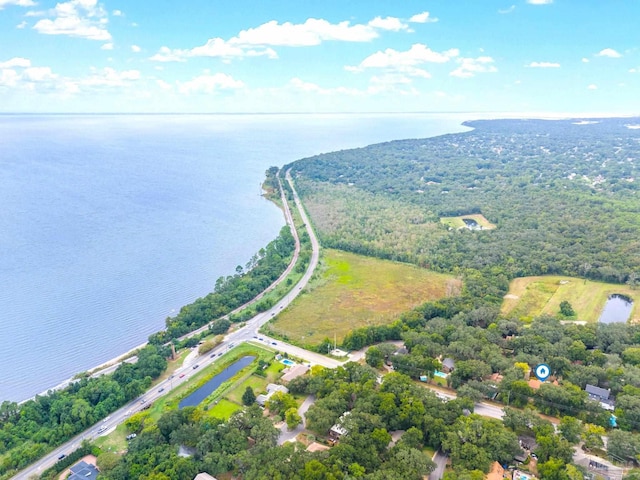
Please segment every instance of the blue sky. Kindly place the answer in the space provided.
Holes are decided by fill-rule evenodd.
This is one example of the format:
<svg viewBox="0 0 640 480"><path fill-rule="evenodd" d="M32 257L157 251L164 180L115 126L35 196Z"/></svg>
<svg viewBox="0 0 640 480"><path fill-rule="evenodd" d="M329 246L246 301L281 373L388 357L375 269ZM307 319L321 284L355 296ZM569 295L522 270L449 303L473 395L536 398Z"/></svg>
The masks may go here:
<svg viewBox="0 0 640 480"><path fill-rule="evenodd" d="M237 0L231 1L205 0L75 0L56 2L41 0L0 0L0 112L477 112L504 112L593 115L640 114L640 0L435 0L431 1L343 0Z"/></svg>

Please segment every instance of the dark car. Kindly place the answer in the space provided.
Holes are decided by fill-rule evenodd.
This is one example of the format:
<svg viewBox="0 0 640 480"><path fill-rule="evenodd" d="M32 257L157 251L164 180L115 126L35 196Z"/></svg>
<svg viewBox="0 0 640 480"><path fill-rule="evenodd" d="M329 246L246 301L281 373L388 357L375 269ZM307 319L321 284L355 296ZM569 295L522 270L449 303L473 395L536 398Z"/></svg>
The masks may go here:
<svg viewBox="0 0 640 480"><path fill-rule="evenodd" d="M66 456L67 455L63 453L58 456L58 460L61 460L65 458Z"/></svg>
<svg viewBox="0 0 640 480"><path fill-rule="evenodd" d="M160 393L164 391L164 387L163 387L159 389L158 392Z"/></svg>
<svg viewBox="0 0 640 480"><path fill-rule="evenodd" d="M196 369L200 366L197 364L193 366L193 369Z"/></svg>

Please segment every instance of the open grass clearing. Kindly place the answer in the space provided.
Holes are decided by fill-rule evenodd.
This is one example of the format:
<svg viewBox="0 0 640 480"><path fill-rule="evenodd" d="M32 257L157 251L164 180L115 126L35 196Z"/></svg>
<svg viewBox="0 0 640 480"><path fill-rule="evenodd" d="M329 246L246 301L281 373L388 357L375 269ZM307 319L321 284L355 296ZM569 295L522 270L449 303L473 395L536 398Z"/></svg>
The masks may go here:
<svg viewBox="0 0 640 480"><path fill-rule="evenodd" d="M430 271L413 265L367 257L333 249L325 249L322 268L317 279L306 289L312 293L304 293L295 300L291 306L277 316L268 326L272 331L299 344L317 344L327 337L341 341L344 336L353 329L369 325L388 323L394 320L403 312L429 301L458 293L461 287L461 281L451 276Z"/></svg>
<svg viewBox="0 0 640 480"><path fill-rule="evenodd" d="M475 220L476 223L481 226L483 230L488 230L495 229L496 225L490 222L481 214L472 214L468 215L464 215L452 217L441 217L440 219L441 223L456 229L459 228L464 228L467 226L464 221L464 219L468 219Z"/></svg>
<svg viewBox="0 0 640 480"><path fill-rule="evenodd" d="M613 294L623 294L631 298L635 302L630 317L630 322L640 322L640 313L637 308L637 304L640 297L640 290L636 290L627 285L622 285L591 281L573 277L555 276L518 277L511 282L508 294L505 296L501 309L501 314L527 320L545 314L558 316L560 311L560 303L565 300L569 302L576 313L575 320L590 322L597 322L609 296Z"/></svg>
<svg viewBox="0 0 640 480"><path fill-rule="evenodd" d="M237 404L242 404L242 397L245 392L247 387L251 387L253 390L256 396L261 393L266 392L266 388L269 382L266 378L263 378L256 375L252 375L237 385L225 395L225 398Z"/></svg>
<svg viewBox="0 0 640 480"><path fill-rule="evenodd" d="M240 404L235 403L224 398L218 401L215 406L214 406L208 410L209 415L225 420L229 419L233 413L243 408Z"/></svg>

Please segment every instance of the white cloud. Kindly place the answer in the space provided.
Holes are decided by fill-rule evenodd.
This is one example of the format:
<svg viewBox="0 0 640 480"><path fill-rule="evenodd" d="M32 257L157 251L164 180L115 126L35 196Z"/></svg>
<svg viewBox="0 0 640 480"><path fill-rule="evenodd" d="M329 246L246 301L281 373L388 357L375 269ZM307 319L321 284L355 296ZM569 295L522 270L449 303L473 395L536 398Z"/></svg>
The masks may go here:
<svg viewBox="0 0 640 480"><path fill-rule="evenodd" d="M594 84L590 84L587 88L590 90L596 90L598 88L597 85Z"/></svg>
<svg viewBox="0 0 640 480"><path fill-rule="evenodd" d="M22 29L26 27L27 26L27 22L25 21L23 21L16 25L17 30L18 29Z"/></svg>
<svg viewBox="0 0 640 480"><path fill-rule="evenodd" d="M527 0L528 5L529 4L536 5L544 5L553 3L553 0Z"/></svg>
<svg viewBox="0 0 640 480"><path fill-rule="evenodd" d="M503 9L499 9L498 12L500 14L508 14L513 12L516 8L516 6L515 5L511 5L510 7Z"/></svg>
<svg viewBox="0 0 640 480"><path fill-rule="evenodd" d="M418 14L416 14L411 17L410 16L409 22L416 23L433 23L438 21L438 18L432 17L430 16L430 12L426 11L423 12Z"/></svg>
<svg viewBox="0 0 640 480"><path fill-rule="evenodd" d="M255 46L237 45L230 42L227 42L220 38L214 38L208 40L206 44L187 51L173 51L174 56L207 57L220 57L224 58L241 57L267 56L272 59L277 58L277 54L272 48L261 46Z"/></svg>
<svg viewBox="0 0 640 480"><path fill-rule="evenodd" d="M110 42L104 44L99 48L102 50L113 50L114 46L114 44Z"/></svg>
<svg viewBox="0 0 640 480"><path fill-rule="evenodd" d="M114 16L124 16L124 13L120 10L116 10L118 9L114 10L113 9L112 14Z"/></svg>
<svg viewBox="0 0 640 480"><path fill-rule="evenodd" d="M139 80L141 77L140 71L134 70L118 71L110 67L106 67L102 69L91 68L92 73L93 74L80 80L76 83L80 86L93 87L119 87L124 86L131 82Z"/></svg>
<svg viewBox="0 0 640 480"><path fill-rule="evenodd" d="M69 0L71 1L56 4L55 8L46 13L53 18L40 19L33 28L42 34L57 35L64 35L102 41L107 41L111 40L111 35L105 27L108 21L106 12L101 6L97 4L97 0Z"/></svg>
<svg viewBox="0 0 640 480"><path fill-rule="evenodd" d="M4 62L0 62L0 69L17 67L22 68L27 68L31 66L30 60L25 58L19 57L14 57L9 60Z"/></svg>
<svg viewBox="0 0 640 480"><path fill-rule="evenodd" d="M159 49L159 52L151 57L149 58L154 61L165 62L184 62L186 55L186 51L182 50L172 50L165 46L164 46Z"/></svg>
<svg viewBox="0 0 640 480"><path fill-rule="evenodd" d="M492 73L497 72L497 68L493 65L494 59L488 56L483 56L475 58L457 58L456 61L460 66L449 74L452 76L463 78L469 78L474 76L478 73Z"/></svg>
<svg viewBox="0 0 640 480"><path fill-rule="evenodd" d="M30 0L0 0L0 10L7 6L11 5L25 7L35 6L36 4L34 1Z"/></svg>
<svg viewBox="0 0 640 480"><path fill-rule="evenodd" d="M169 91L173 89L172 85L165 81L157 78L156 83L162 90Z"/></svg>
<svg viewBox="0 0 640 480"><path fill-rule="evenodd" d="M59 76L53 73L50 67L31 67L25 69L23 73L23 78L30 81L35 82L42 82L55 79Z"/></svg>
<svg viewBox="0 0 640 480"><path fill-rule="evenodd" d="M205 44L189 49L174 49L164 46L156 54L152 56L151 60L163 62L182 61L189 57L219 57L225 59L262 56L273 59L278 58L277 52L271 47L295 47L316 46L325 41L360 42L368 42L379 37L378 30L393 31L408 30L408 26L399 19L394 17L376 17L367 24L352 24L346 21L333 24L323 19L308 18L304 23L296 24L290 22L280 23L274 20L255 27L240 31L236 36L227 40L217 37L209 39Z"/></svg>
<svg viewBox="0 0 640 480"><path fill-rule="evenodd" d="M133 44L135 45L131 45L131 50L132 52L137 53L141 52L141 47L138 47L140 46Z"/></svg>
<svg viewBox="0 0 640 480"><path fill-rule="evenodd" d="M584 63L588 63L591 61L588 58L584 57L583 57L581 61Z"/></svg>
<svg viewBox="0 0 640 480"><path fill-rule="evenodd" d="M536 68L559 68L561 64L554 62L532 62L526 65L525 66L525 67Z"/></svg>
<svg viewBox="0 0 640 480"><path fill-rule="evenodd" d="M638 71L638 69L636 68L632 68L627 71L630 73L637 73Z"/></svg>
<svg viewBox="0 0 640 480"><path fill-rule="evenodd" d="M389 17L383 18L379 16L368 22L369 26L383 30L396 31L404 30L408 29L408 25L402 22L399 18L395 17Z"/></svg>
<svg viewBox="0 0 640 480"><path fill-rule="evenodd" d="M346 67L347 70L355 72L363 70L367 68L381 68L396 69L415 66L425 63L444 63L459 55L459 50L455 49L451 49L440 53L432 50L423 44L413 44L409 50L405 51L399 51L389 48L383 51L379 51L366 58L357 66Z"/></svg>
<svg viewBox="0 0 640 480"><path fill-rule="evenodd" d="M309 18L302 24L294 24L287 22L280 24L276 21L271 21L254 28L242 31L228 42L235 45L258 45L281 46L311 46L318 45L323 41L331 41L364 42L371 41L379 36L372 26L359 24L351 25L347 20L334 24L322 19Z"/></svg>
<svg viewBox="0 0 640 480"><path fill-rule="evenodd" d="M623 56L620 53L615 50L611 48L605 48L596 54L596 56L614 58L619 58Z"/></svg>
<svg viewBox="0 0 640 480"><path fill-rule="evenodd" d="M222 73L209 74L208 72L206 73L186 82L178 82L178 88L180 93L187 94L202 93L211 94L221 90L236 90L244 87L244 83L240 80L236 80L229 75Z"/></svg>

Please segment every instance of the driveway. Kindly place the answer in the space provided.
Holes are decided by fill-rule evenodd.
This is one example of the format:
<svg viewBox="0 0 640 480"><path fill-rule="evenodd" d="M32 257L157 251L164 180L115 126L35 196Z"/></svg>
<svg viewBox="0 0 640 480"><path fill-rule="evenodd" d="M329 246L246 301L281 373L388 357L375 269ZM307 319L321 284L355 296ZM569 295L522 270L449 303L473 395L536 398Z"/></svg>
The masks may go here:
<svg viewBox="0 0 640 480"><path fill-rule="evenodd" d="M304 431L306 426L305 417L306 412L313 403L315 403L316 398L312 394L306 398L298 409L298 414L302 417L302 422L293 430L289 431L285 421L280 428L281 432L278 440L278 444L281 445L285 443L285 442L294 441L297 436Z"/></svg>

